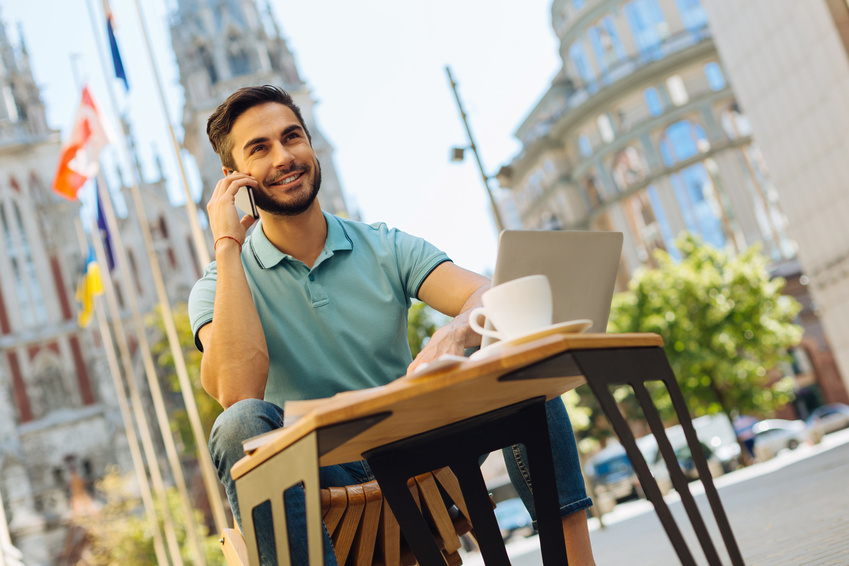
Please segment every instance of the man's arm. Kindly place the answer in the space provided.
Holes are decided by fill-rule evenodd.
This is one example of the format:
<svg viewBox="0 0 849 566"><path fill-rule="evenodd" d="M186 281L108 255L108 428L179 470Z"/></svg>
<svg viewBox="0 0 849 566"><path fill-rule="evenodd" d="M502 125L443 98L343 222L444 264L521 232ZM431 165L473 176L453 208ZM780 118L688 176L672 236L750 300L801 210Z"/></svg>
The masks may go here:
<svg viewBox="0 0 849 566"><path fill-rule="evenodd" d="M241 185L254 185L256 181L245 175L236 173L219 181L207 207L213 234L217 241L216 252L217 277L214 304L214 320L198 330L198 337L203 346L204 352L201 364L201 379L204 389L225 408L241 400L251 398L263 399L269 368L269 359L264 332L253 300L241 260L241 244L245 239L246 230L254 221L249 215L240 219L234 204L234 196Z"/></svg>
<svg viewBox="0 0 849 566"><path fill-rule="evenodd" d="M444 262L434 269L422 284L419 290L418 298L436 310L454 318L450 323L436 331L427 344L408 368L408 374L412 373L419 365L433 361L444 354L463 355L465 348L481 345L481 336L472 330L468 321L469 311L481 305L481 296L490 286L490 279L457 266L451 262Z"/></svg>

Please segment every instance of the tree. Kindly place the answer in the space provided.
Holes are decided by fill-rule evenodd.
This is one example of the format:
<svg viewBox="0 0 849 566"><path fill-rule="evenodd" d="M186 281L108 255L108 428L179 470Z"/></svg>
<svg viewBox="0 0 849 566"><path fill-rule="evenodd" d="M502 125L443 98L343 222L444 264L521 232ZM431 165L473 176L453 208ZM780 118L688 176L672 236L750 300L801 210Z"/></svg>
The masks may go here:
<svg viewBox="0 0 849 566"><path fill-rule="evenodd" d="M768 260L755 245L735 256L703 244L694 235L684 235L674 242L683 257L677 263L665 251L656 251L655 258L659 267L637 271L627 291L614 296L610 325L614 332L655 332L664 338L664 349L692 414L698 416L724 411L730 418L734 412L768 415L789 400L792 389L792 377L776 380L773 372L788 358L787 349L799 343L803 330L792 322L800 310L800 305L794 298L780 294L786 282L780 278L771 279L767 269ZM652 392L664 420L670 420L675 416L668 395L662 387Z"/></svg>
<svg viewBox="0 0 849 566"><path fill-rule="evenodd" d="M130 475L122 476L116 469L112 469L97 483L98 499L103 503L98 512L74 518L73 522L86 532L86 547L78 564L93 566L120 564L124 566L143 566L156 563L152 534L133 479ZM201 513L196 511L193 519L200 527L204 557L208 565L224 564L217 536L208 536L208 531L203 524ZM183 562L188 565L193 564L192 555L187 540L185 521L176 520L174 524ZM176 488L168 488L166 497L172 516L178 518L184 516Z"/></svg>
<svg viewBox="0 0 849 566"><path fill-rule="evenodd" d="M434 315L439 314L422 301L414 301L409 311L407 332L408 334L408 340L413 358L416 357L439 326L434 320Z"/></svg>

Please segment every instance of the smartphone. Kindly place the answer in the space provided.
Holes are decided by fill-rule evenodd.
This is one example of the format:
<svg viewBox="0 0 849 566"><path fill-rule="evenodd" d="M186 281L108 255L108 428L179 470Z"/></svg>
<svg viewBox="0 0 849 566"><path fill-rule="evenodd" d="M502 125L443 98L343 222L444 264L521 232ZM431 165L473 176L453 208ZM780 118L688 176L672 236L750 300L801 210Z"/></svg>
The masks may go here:
<svg viewBox="0 0 849 566"><path fill-rule="evenodd" d="M255 202L253 191L250 186L241 186L235 197L235 205L244 212L254 218L259 218L258 211ZM236 171L230 171L228 175L233 173Z"/></svg>

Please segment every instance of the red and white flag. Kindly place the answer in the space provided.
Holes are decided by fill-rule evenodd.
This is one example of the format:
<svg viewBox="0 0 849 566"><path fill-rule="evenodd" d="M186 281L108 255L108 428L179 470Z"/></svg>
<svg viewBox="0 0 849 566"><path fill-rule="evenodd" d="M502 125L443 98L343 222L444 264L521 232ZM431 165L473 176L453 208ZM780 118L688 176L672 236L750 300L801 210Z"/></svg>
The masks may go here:
<svg viewBox="0 0 849 566"><path fill-rule="evenodd" d="M100 153L110 140L87 85L82 92L82 98L71 133L62 148L60 159L53 185L53 190L60 195L70 200L76 200L78 191L89 178L97 174L99 167L99 157Z"/></svg>

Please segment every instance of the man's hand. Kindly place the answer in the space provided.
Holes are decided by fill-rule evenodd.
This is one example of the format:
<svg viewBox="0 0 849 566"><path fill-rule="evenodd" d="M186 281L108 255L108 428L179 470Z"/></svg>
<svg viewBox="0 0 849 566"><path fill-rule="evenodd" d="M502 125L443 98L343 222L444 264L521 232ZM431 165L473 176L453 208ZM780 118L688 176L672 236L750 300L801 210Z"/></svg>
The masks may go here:
<svg viewBox="0 0 849 566"><path fill-rule="evenodd" d="M207 208L212 233L215 241L222 237L226 236L236 239L240 244L244 243L247 230L257 220L247 214L240 218L235 203L235 195L243 185L255 189L258 184L255 178L243 173L234 172L218 182L208 203Z"/></svg>
<svg viewBox="0 0 849 566"><path fill-rule="evenodd" d="M481 336L472 330L467 319L471 310L481 305L481 296L489 287L490 281L485 277L459 267L449 261L437 266L423 283L419 291L419 298L434 309L454 318L449 324L437 330L407 370L408 375L412 374L421 364L433 362L444 354L463 355L465 348L481 345Z"/></svg>

